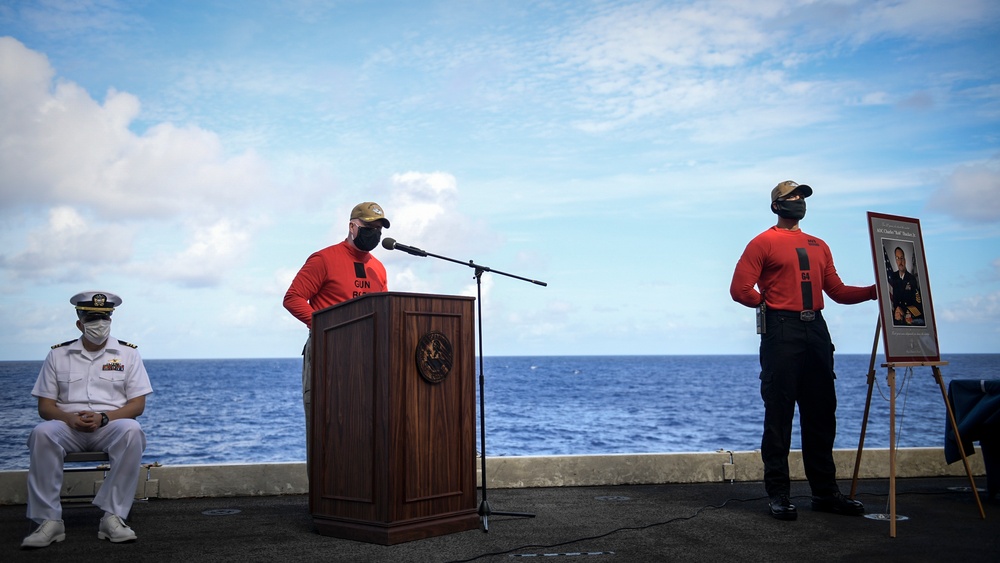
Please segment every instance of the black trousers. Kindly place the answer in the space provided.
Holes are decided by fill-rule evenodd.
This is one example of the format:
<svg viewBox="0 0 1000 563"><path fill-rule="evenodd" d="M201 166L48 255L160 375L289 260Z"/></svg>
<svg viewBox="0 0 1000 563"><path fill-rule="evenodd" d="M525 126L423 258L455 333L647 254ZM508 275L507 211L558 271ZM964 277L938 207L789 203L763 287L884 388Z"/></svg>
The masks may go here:
<svg viewBox="0 0 1000 563"><path fill-rule="evenodd" d="M836 430L836 397L833 353L834 349L826 323L820 314L811 322L801 321L796 314L768 310L766 317L766 332L761 335L760 357L761 371L761 395L765 405L764 427L761 446L765 488L769 496L790 493L790 483L788 459L796 403L799 409L804 469L814 495L827 496L837 492L836 469L832 453Z"/></svg>

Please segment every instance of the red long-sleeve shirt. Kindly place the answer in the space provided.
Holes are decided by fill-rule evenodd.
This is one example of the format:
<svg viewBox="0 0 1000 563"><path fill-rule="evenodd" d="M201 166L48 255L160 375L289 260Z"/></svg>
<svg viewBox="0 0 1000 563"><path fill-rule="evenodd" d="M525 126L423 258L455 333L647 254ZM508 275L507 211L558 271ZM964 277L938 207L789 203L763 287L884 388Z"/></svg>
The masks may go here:
<svg viewBox="0 0 1000 563"><path fill-rule="evenodd" d="M824 308L823 295L824 290L836 303L851 304L877 299L876 285L862 287L845 285L837 273L830 249L824 241L799 230L787 230L773 226L750 241L736 266L730 288L731 295L734 300L749 307L755 307L761 303L761 294L754 286L762 291L768 308L787 311L820 310Z"/></svg>
<svg viewBox="0 0 1000 563"><path fill-rule="evenodd" d="M368 252L360 251L349 239L311 254L293 280L284 297L283 304L288 311L311 328L312 313L367 293L387 291L387 277L385 268L380 261Z"/></svg>

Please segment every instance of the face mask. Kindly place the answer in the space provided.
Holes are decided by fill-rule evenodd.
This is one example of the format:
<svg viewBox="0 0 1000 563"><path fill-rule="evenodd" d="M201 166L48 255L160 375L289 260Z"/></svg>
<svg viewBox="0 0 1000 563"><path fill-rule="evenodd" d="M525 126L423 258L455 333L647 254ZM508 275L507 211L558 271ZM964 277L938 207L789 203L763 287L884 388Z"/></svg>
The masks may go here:
<svg viewBox="0 0 1000 563"><path fill-rule="evenodd" d="M793 220L800 220L806 215L806 203L804 199L779 201L774 201L775 205L774 212L780 217Z"/></svg>
<svg viewBox="0 0 1000 563"><path fill-rule="evenodd" d="M109 336L110 332L111 320L98 320L89 322L84 324L84 338L89 342L96 345L102 344Z"/></svg>
<svg viewBox="0 0 1000 563"><path fill-rule="evenodd" d="M358 232L353 242L357 248L367 252L373 250L378 244L380 240L381 234L377 229L370 227L358 227Z"/></svg>

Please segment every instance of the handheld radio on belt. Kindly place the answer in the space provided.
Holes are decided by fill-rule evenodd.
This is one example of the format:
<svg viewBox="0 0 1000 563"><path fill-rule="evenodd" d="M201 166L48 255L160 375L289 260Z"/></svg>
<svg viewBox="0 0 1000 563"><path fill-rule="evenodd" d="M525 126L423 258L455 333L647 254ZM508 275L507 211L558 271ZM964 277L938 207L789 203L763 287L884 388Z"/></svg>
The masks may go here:
<svg viewBox="0 0 1000 563"><path fill-rule="evenodd" d="M762 298L761 303L756 308L756 330L757 334L766 334L766 303L762 294Z"/></svg>

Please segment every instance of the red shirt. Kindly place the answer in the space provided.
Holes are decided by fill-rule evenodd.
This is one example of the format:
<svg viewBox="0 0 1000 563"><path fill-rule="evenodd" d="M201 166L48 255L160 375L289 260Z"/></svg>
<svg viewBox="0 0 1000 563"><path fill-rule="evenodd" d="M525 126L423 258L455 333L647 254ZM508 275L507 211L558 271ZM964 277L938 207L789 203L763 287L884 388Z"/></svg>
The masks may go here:
<svg viewBox="0 0 1000 563"><path fill-rule="evenodd" d="M751 240L736 266L730 289L731 296L736 301L749 307L760 305L761 295L754 286L758 287L765 296L767 307L787 311L820 310L824 308L823 295L824 290L836 303L851 304L877 299L876 286L860 287L845 285L836 271L830 250L825 242L800 230L786 230L774 226Z"/></svg>
<svg viewBox="0 0 1000 563"><path fill-rule="evenodd" d="M283 304L288 311L311 328L312 313L367 293L387 291L387 278L385 269L381 262L368 252L360 251L349 239L313 253L306 261L293 280L284 297Z"/></svg>

